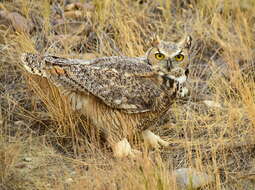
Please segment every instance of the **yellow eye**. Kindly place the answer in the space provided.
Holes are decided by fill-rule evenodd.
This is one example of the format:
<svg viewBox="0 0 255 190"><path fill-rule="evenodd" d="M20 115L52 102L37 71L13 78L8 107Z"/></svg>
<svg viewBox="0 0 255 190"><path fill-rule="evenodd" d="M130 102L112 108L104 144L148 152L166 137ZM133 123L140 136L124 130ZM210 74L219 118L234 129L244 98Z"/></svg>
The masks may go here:
<svg viewBox="0 0 255 190"><path fill-rule="evenodd" d="M182 61L183 61L184 57L184 55L180 54L179 54L175 56L175 60L179 62Z"/></svg>
<svg viewBox="0 0 255 190"><path fill-rule="evenodd" d="M161 53L156 53L155 56L156 59L161 60L165 58L165 55Z"/></svg>

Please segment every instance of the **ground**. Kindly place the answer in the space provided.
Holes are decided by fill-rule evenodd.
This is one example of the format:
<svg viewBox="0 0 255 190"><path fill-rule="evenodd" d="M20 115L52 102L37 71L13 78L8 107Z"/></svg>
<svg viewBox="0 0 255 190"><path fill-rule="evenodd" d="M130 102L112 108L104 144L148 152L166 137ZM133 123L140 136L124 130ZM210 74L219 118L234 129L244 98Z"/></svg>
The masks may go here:
<svg viewBox="0 0 255 190"><path fill-rule="evenodd" d="M8 0L0 2L0 189L8 190L21 189L124 189L177 189L175 179L172 175L172 171L184 167L194 168L215 177L215 181L202 189L255 189L255 135L255 66L254 62L255 4L253 0L217 0L213 1L201 0L166 0L162 1L144 0L106 1L98 0L84 1L36 0L32 1L20 0ZM187 33L193 37L189 84L190 94L187 98L178 101L173 105L168 117L162 121L162 126L157 128L156 133L170 142L170 146L159 150L147 150L140 144L133 142L133 146L143 151L143 155L138 159L115 159L110 149L100 141L97 131L89 125L82 116L72 113L56 88L43 79L29 76L21 67L20 55L24 52L33 52L58 55L63 57L87 59L96 57L117 55L142 56L150 45L150 40L155 34L164 40L177 41Z"/></svg>

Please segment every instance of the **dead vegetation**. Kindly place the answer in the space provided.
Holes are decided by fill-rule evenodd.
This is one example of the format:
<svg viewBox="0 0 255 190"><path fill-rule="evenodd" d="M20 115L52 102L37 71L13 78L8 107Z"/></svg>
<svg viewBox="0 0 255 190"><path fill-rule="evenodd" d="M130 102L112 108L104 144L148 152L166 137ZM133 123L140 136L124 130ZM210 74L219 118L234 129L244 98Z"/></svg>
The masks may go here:
<svg viewBox="0 0 255 190"><path fill-rule="evenodd" d="M177 189L176 183L171 174L176 168L191 167L215 176L215 182L203 188L206 189L254 189L255 169L254 142L255 118L255 79L254 48L255 4L253 0L217 0L213 1L199 0L180 1L174 0L155 1L149 0L145 1L127 0L55 1L51 0L41 1L12 0L0 2L0 189L143 189ZM142 56L149 46L148 40L156 33L164 40L176 40L186 34L192 35L194 42L191 70L190 85L191 94L187 99L177 102L173 106L167 123L157 129L158 134L165 137L171 144L169 148L158 151L150 151L150 156L145 153L140 160L115 160L108 148L100 142L96 129L91 128L87 122L79 116L71 113L66 103L55 88L43 79L31 77L21 69L19 56L23 52L37 52L43 54L52 54L67 57L87 59L102 56L119 55Z"/></svg>

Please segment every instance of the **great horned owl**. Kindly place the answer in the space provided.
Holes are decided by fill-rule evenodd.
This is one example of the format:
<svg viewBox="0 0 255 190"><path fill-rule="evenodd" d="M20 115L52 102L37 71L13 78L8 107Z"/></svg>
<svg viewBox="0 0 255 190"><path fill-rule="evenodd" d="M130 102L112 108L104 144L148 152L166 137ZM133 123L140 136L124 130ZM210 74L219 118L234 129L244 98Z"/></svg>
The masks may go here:
<svg viewBox="0 0 255 190"><path fill-rule="evenodd" d="M160 145L166 146L169 144L149 130L166 114L174 100L179 96L183 96L188 92L181 87L187 79L188 71L187 67L188 61L188 51L191 45L191 39L189 36L178 43L161 41L158 39L153 42L151 47L144 56L135 58L118 56L98 58L90 60L70 59L47 55L43 56L37 54L25 53L21 57L24 68L29 72L46 78L60 89L63 95L67 97L73 109L80 112L90 119L93 125L105 133L107 138L107 142L111 145L115 156L119 157L131 155L132 156L134 152L127 140L136 132L141 131L145 141L156 148Z"/></svg>

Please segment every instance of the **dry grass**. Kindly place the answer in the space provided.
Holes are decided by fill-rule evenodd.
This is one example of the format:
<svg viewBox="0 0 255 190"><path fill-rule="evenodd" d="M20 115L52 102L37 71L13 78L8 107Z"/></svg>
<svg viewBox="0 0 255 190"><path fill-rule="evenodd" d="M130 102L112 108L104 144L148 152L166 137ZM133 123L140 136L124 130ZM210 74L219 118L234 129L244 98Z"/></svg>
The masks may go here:
<svg viewBox="0 0 255 190"><path fill-rule="evenodd" d="M15 0L1 2L0 11L15 11L24 16L33 26L28 34L12 23L5 22L6 18L0 14L0 152L0 189L130 189L176 189L175 180L170 176L173 169L184 167L191 167L215 175L215 184L208 185L205 189L254 189L255 111L255 79L254 48L255 4L253 0L216 0L212 1L200 0L179 1L175 0L154 1L150 0L122 0L98 0L88 1L84 9L65 10L63 1L38 1ZM188 33L193 36L195 54L192 58L190 84L191 94L189 98L175 104L172 109L169 122L155 131L172 143L170 147L151 154L151 161L146 153L140 160L114 160L109 149L100 143L96 129L91 128L89 124L77 114L71 114L68 106L57 90L44 79L31 77L21 69L19 55L25 51L54 54L66 57L87 58L110 55L141 56L149 46L148 40L156 33L164 40L176 40ZM202 100L212 100L219 103L221 107L207 107ZM61 18L61 14L66 15L66 21Z"/></svg>

